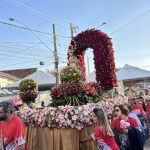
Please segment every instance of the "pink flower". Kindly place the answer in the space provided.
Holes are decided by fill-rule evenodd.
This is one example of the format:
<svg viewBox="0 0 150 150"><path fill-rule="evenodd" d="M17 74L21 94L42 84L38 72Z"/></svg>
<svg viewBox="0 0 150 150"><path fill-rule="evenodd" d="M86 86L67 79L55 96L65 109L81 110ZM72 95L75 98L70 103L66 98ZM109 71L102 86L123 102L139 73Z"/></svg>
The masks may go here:
<svg viewBox="0 0 150 150"><path fill-rule="evenodd" d="M120 128L125 129L129 128L130 127L130 123L127 122L123 120L121 120L120 123Z"/></svg>
<svg viewBox="0 0 150 150"><path fill-rule="evenodd" d="M73 117L72 115L72 120L75 120L73 121L77 120L78 117L75 115Z"/></svg>
<svg viewBox="0 0 150 150"><path fill-rule="evenodd" d="M75 114L79 114L79 111L77 110L75 110Z"/></svg>
<svg viewBox="0 0 150 150"><path fill-rule="evenodd" d="M76 126L73 124L70 125L72 129L73 128Z"/></svg>
<svg viewBox="0 0 150 150"><path fill-rule="evenodd" d="M71 120L67 120L67 124L70 125L71 125L72 121L71 123Z"/></svg>
<svg viewBox="0 0 150 150"><path fill-rule="evenodd" d="M42 122L42 118L40 118L39 117L38 122Z"/></svg>
<svg viewBox="0 0 150 150"><path fill-rule="evenodd" d="M77 131L78 130L82 130L82 127L80 126L76 126Z"/></svg>

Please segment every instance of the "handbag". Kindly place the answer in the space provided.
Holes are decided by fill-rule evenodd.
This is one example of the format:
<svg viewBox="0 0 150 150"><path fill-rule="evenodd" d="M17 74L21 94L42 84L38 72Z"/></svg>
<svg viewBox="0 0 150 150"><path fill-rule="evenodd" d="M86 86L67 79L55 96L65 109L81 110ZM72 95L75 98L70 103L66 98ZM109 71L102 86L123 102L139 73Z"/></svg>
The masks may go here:
<svg viewBox="0 0 150 150"><path fill-rule="evenodd" d="M142 133L139 131L140 130L136 128L131 126L128 131L128 137L130 144L130 149L133 150L143 150L144 148L143 149L144 145L144 142ZM131 124L131 120L130 118L130 122Z"/></svg>

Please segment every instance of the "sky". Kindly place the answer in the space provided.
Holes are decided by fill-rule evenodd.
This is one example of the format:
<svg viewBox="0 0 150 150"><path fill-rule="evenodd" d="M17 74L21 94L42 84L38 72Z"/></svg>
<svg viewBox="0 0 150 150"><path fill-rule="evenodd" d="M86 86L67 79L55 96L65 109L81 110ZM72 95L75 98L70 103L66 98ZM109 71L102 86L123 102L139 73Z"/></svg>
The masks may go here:
<svg viewBox="0 0 150 150"><path fill-rule="evenodd" d="M67 60L67 51L70 40L71 33L70 30L70 23L72 23L76 29L73 36L75 36L82 31L92 28L96 28L108 34L112 39L115 58L116 66L118 68L122 67L126 64L139 67L150 70L150 43L149 45L150 37L150 0L92 0L45 0L0 0L0 70L20 69L23 68L37 67L43 70L47 69L52 70L54 69L54 57L53 53L54 47L53 45L52 24L55 24L56 31L59 60L59 68L66 66ZM93 55L92 50L88 49L86 52L85 61L87 65L87 55L89 58L90 68L90 72L94 71ZM42 31L49 34L45 34L34 32L34 34L30 31L26 29L26 30L16 27L3 24L4 22L24 27L26 27ZM44 61L44 66L39 65L39 61ZM18 21L9 21L9 18L14 18ZM101 26L102 22L107 22L107 24Z"/></svg>

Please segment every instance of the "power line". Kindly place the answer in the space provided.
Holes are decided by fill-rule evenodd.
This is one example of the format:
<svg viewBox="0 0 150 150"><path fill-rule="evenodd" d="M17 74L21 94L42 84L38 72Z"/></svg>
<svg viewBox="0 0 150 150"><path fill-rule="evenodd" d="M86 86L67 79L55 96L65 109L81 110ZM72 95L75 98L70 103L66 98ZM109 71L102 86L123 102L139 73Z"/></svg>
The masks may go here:
<svg viewBox="0 0 150 150"><path fill-rule="evenodd" d="M29 60L27 61L28 60L21 62L17 63L17 62L12 64L1 66L0 67L1 68L5 68L11 66L15 66L25 64L32 63L33 61L33 63L37 61L37 64L39 64L39 60ZM47 60L49 62L51 61L49 60L51 59ZM50 62L52 63L54 62L52 61Z"/></svg>
<svg viewBox="0 0 150 150"><path fill-rule="evenodd" d="M14 5L14 6L19 8L29 13L29 14L33 14L32 15L40 17L42 19L51 23L52 23L54 22L46 18L50 16L44 13L43 14L41 10L39 10L39 11L35 9L32 7L26 5L20 2L9 0L4 0L13 5ZM58 24L58 25L63 27L64 28L69 29L67 27L59 23Z"/></svg>
<svg viewBox="0 0 150 150"><path fill-rule="evenodd" d="M31 51L30 54L26 54L24 53L25 51L24 51L25 50L24 48L19 48L19 47L12 47L12 46L2 46L0 45L1 50L3 47L8 49L3 49L3 52L9 53L12 52L12 49L15 49L16 50L16 49L19 50L19 52L17 51L18 53L16 53L16 51L13 52L16 53L18 55L18 53L20 54L23 54L23 56L31 56ZM45 49L38 49L36 48L36 50L41 50L44 51ZM35 50L35 49L30 49L30 50ZM33 55L38 57L38 55ZM28 47L26 47L27 49ZM22 52L21 50L23 50ZM9 49L10 49L10 50ZM26 52L27 52L27 51Z"/></svg>
<svg viewBox="0 0 150 150"><path fill-rule="evenodd" d="M43 12L40 10L28 4L28 5L24 3L17 0L14 0L17 2L25 6L26 7L28 7L35 10L35 11L39 11L37 12L41 13L47 17L49 17L49 15L47 13ZM55 20L59 23L64 24L66 26L68 26L68 23L67 23L63 20L59 18L59 19L53 16L52 16L54 19Z"/></svg>
<svg viewBox="0 0 150 150"><path fill-rule="evenodd" d="M11 49L13 48L16 49L20 48L18 49L24 49L21 47L25 47L26 48L30 45L32 44L27 45L25 44L20 44L16 42L15 43L11 42L1 42L0 40L0 47L12 48ZM46 42L44 43L49 42L49 40L50 40L51 44L52 43L54 42L51 40L49 39L47 40L43 42ZM40 42L36 42L38 45ZM34 44L35 44L35 42L31 43ZM40 50L42 50L41 47ZM45 50L44 48L43 50ZM42 44L43 43L41 43L41 44ZM9 47L9 45L10 45L10 46ZM17 46L17 47L16 48L16 46ZM19 47L18 48L18 46L19 46ZM36 48L36 50L37 50L37 49Z"/></svg>
<svg viewBox="0 0 150 150"><path fill-rule="evenodd" d="M37 65L37 63L35 63L30 65L26 65L20 66L23 68L34 67L32 66ZM37 68L42 68L49 66L49 67L53 64L49 64L45 65L46 64L37 66ZM45 69L46 69L47 68L45 68Z"/></svg>
<svg viewBox="0 0 150 150"><path fill-rule="evenodd" d="M12 49L17 49L24 50L24 48L20 48L11 46L1 45L0 46L1 47Z"/></svg>
<svg viewBox="0 0 150 150"><path fill-rule="evenodd" d="M65 55L66 54L58 53L60 59L66 59L66 58L62 58L64 54ZM12 48L14 48L14 47L0 46L0 47L6 47L6 48L10 48L12 50ZM23 53L23 56L31 56L31 54L29 54L28 55ZM19 54L20 54L25 51L20 51ZM40 58L40 57L38 57L38 55L34 55L34 56L37 56L37 58ZM15 49L18 49L21 50L20 48L15 48ZM45 50L45 49L39 49L39 50ZM18 55L18 53L16 53L16 51L15 51L16 55ZM50 56L51 58L55 56ZM1 54L5 54L5 53L1 53ZM6 52L6 51L3 51L3 52ZM10 51L7 51L9 53ZM22 56L22 55L19 55L19 56ZM24 49L21 49L24 50ZM38 49L35 49L38 50ZM13 57L14 55L12 56ZM60 55L61 55L61 58ZM42 58L42 57L41 58Z"/></svg>
<svg viewBox="0 0 150 150"><path fill-rule="evenodd" d="M2 71L3 69L7 70L7 67L14 66L12 67L17 66L24 64L28 64L33 62L33 64L36 60L32 60L30 61L24 61L20 63L19 61L19 63L15 63L7 65L2 66L0 67ZM64 61L59 61L62 63L67 63ZM39 64L39 61L37 60L37 63L34 64ZM56 63L52 61L51 63ZM47 62L50 62L50 58L49 61ZM53 64L48 64L51 65ZM32 63L31 65L33 65ZM23 66L22 65L22 67L23 67Z"/></svg>
<svg viewBox="0 0 150 150"><path fill-rule="evenodd" d="M52 36L54 35L51 33L46 32L38 30L25 27L13 24L1 21L0 20L0 24L2 24L11 26L16 27L22 29L28 30L39 33ZM70 37L69 37L61 35L56 35L57 37L66 38L72 38Z"/></svg>
<svg viewBox="0 0 150 150"><path fill-rule="evenodd" d="M0 41L0 44L18 44L16 45L20 44L18 45L22 44L20 45L29 44L36 44L40 42L29 42L25 41L27 42L23 41L25 42L21 41L22 42L16 41Z"/></svg>
<svg viewBox="0 0 150 150"><path fill-rule="evenodd" d="M42 68L47 66L51 66L49 65L40 65L36 63L35 63L31 65L24 65L20 67L23 68L30 68L35 66L36 64L36 68ZM37 67L37 65L38 65L38 66Z"/></svg>
<svg viewBox="0 0 150 150"><path fill-rule="evenodd" d="M146 14L150 12L150 9L147 10L136 16L123 25L109 34L109 35L113 35L122 30L122 28L126 27L127 26L132 22L136 21L139 17L141 17Z"/></svg>
<svg viewBox="0 0 150 150"><path fill-rule="evenodd" d="M32 59L33 58L33 59L43 59L43 58L46 58L46 57L44 57L42 58L42 57L41 58L40 57L34 57L34 58L33 57L25 57L25 56L31 56L31 55L25 55L24 53L23 56L18 56L18 53L21 53L24 52L25 49L24 48L16 48L16 47L11 47L11 46L2 46L2 47L11 48L11 49L14 48L14 49L19 49L19 51L16 51L13 53L7 55L7 54L1 53L1 56L6 56L6 57L4 57L1 60L5 59L6 57L10 57L11 54L11 57L13 57L13 58L26 58L26 59ZM51 56L51 58L55 56ZM27 50L28 48L31 48L31 47L28 47ZM38 43L38 44L41 44L41 43ZM20 51L20 50L23 50L23 51ZM61 59L61 57L58 56ZM47 57L47 58L50 58L50 57ZM15 54L15 55L12 55ZM34 48L32 47L32 48ZM35 46L36 46L36 45ZM36 49L37 50L37 49ZM41 49L40 49L41 50ZM17 56L16 55L17 55ZM35 56L35 55L34 55ZM37 55L36 55L37 56Z"/></svg>
<svg viewBox="0 0 150 150"><path fill-rule="evenodd" d="M53 51L44 43L46 42L42 42L44 41L40 39L34 32L29 29L27 25L13 18L9 18L10 21L15 21L21 24L27 28L27 30L31 32L43 45L49 50L53 53Z"/></svg>
<svg viewBox="0 0 150 150"><path fill-rule="evenodd" d="M29 29L26 27L24 27L13 24L1 21L0 22L2 24L16 27L23 29ZM31 31L40 33L48 35L52 35L53 34L49 33L37 30L29 28L30 31L31 29Z"/></svg>
<svg viewBox="0 0 150 150"><path fill-rule="evenodd" d="M17 54L22 52L26 50L28 50L35 47L39 45L41 45L41 43L37 43L39 44L36 44L30 47L26 48L21 51L19 50L14 52L10 54L6 57L1 58L1 60L3 60L9 57L11 57L15 54L17 53Z"/></svg>
<svg viewBox="0 0 150 150"><path fill-rule="evenodd" d="M30 54L31 57L20 56L16 55L18 56L14 55L11 57L15 58L19 58L23 59L21 58L28 59L33 59L37 60L46 59L50 59L50 57L32 57ZM0 52L0 57L3 56L10 56L2 53L1 53Z"/></svg>
<svg viewBox="0 0 150 150"><path fill-rule="evenodd" d="M35 62L33 60L31 61L25 61L21 63L17 63L6 65L0 67L6 69L6 67L19 65L22 64L31 62Z"/></svg>

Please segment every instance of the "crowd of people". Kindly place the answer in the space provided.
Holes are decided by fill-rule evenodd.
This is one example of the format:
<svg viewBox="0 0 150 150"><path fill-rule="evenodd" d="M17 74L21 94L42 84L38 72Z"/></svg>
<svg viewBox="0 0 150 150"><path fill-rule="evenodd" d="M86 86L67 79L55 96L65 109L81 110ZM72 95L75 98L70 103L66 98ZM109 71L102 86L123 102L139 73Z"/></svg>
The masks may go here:
<svg viewBox="0 0 150 150"><path fill-rule="evenodd" d="M144 149L144 145L149 136L150 130L150 97L147 89L138 94L132 90L132 94L128 96L128 102L120 104L114 106L113 114L110 116L106 118L106 116L102 109L94 109L93 112L93 118L92 116L93 121L96 125L93 134L88 137L83 138L80 142L83 142L89 140L94 140L99 150L142 150ZM110 123L109 119L111 119Z"/></svg>
<svg viewBox="0 0 150 150"><path fill-rule="evenodd" d="M92 118L93 122L96 126L92 134L80 140L82 142L89 140L94 140L99 150L143 150L144 144L149 137L150 129L150 96L147 89L142 92L138 93L140 94L136 94L136 92L132 92L132 98L131 95L128 97L128 101L123 101L126 103L119 103L119 101L117 105L114 105L113 113L108 117L103 110L104 109L96 108L93 111ZM20 118L13 114L14 110L13 104L10 102L1 102L0 105L0 150L27 150L27 146L25 142L25 127L23 123ZM43 105L44 108L44 102Z"/></svg>

